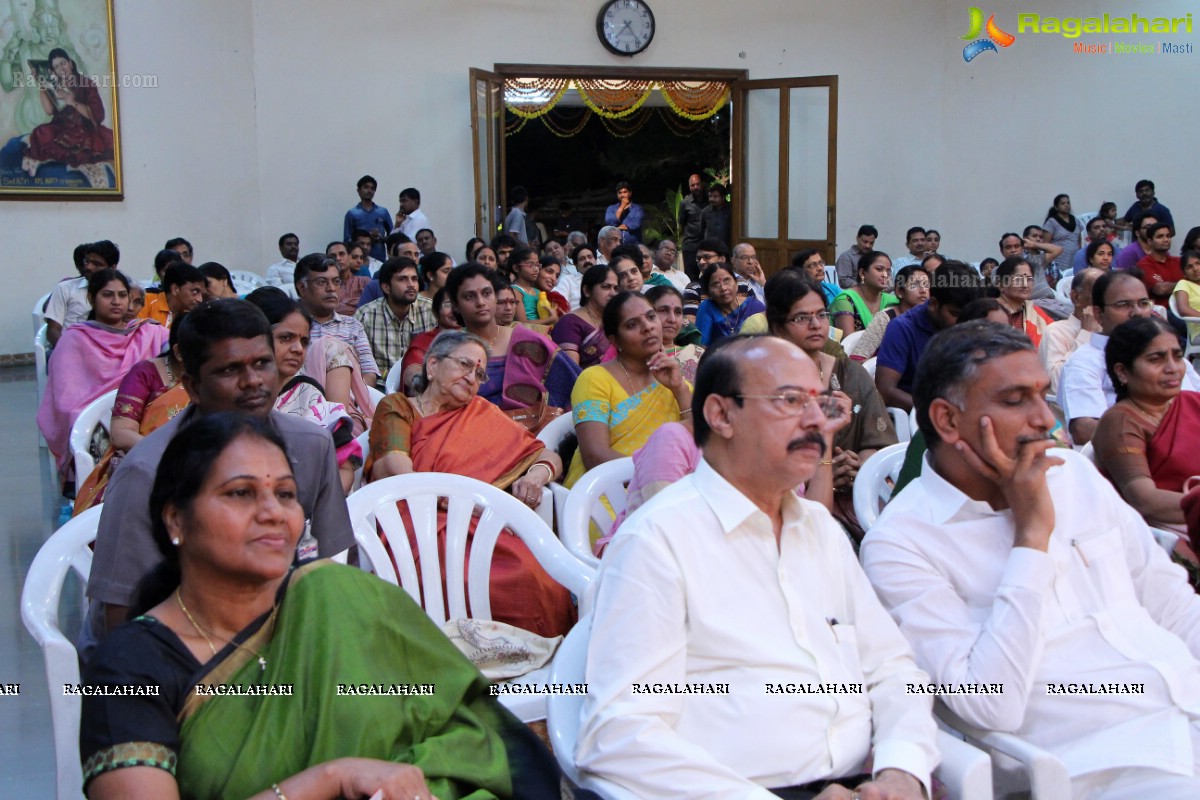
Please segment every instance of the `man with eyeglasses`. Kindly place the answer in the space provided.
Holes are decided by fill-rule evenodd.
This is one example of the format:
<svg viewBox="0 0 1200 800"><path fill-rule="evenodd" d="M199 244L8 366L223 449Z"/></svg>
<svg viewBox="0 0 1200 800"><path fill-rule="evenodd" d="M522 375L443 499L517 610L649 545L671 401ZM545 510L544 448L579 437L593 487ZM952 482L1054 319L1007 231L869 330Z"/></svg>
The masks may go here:
<svg viewBox="0 0 1200 800"><path fill-rule="evenodd" d="M1092 334L1087 345L1081 346L1065 361L1059 381L1057 401L1064 414L1072 442L1077 448L1090 442L1100 418L1116 401L1116 394L1106 367L1105 351L1110 335L1121 324L1132 318L1150 316L1155 302L1149 297L1145 286L1135 274L1124 272L1108 272L1099 277L1094 284L1092 296L1094 318L1099 322L1100 330ZM1200 391L1200 379L1190 362L1186 362L1182 389Z"/></svg>
<svg viewBox="0 0 1200 800"><path fill-rule="evenodd" d="M677 268L677 256L679 251L675 242L670 239L663 239L658 244L654 252L653 262L655 270L666 278L675 288L681 292L685 290L690 280L686 272Z"/></svg>
<svg viewBox="0 0 1200 800"><path fill-rule="evenodd" d="M313 319L310 336L313 345L325 335L333 336L348 344L355 352L358 358L364 382L374 387L381 372L372 352L370 343L362 324L354 318L336 312L339 302L339 291L342 284L336 259L319 253L313 253L302 258L297 264L294 275L294 284L300 303Z"/></svg>
<svg viewBox="0 0 1200 800"><path fill-rule="evenodd" d="M746 282L754 296L761 302L765 302L764 286L766 282L766 277L758 259L755 248L747 243L740 243L733 248L733 264L736 275L740 278L739 283Z"/></svg>
<svg viewBox="0 0 1200 800"><path fill-rule="evenodd" d="M655 495L620 526L606 552L597 578L586 673L588 688L576 754L585 787L600 791L615 785L636 797L851 797L851 793L904 800L926 797L936 754L930 696L906 691L906 684L927 684L909 649L868 585L846 536L823 505L797 496L796 486L832 480L832 434L844 409L822 393L823 382L811 357L781 338L734 336L722 340L707 352L699 367L690 411L702 456L696 470Z"/></svg>
<svg viewBox="0 0 1200 800"><path fill-rule="evenodd" d="M913 408L913 383L920 358L935 333L955 325L960 312L969 302L983 295L978 276L965 262L946 261L930 277L930 296L926 302L907 311L888 323L877 355L875 381L878 389L887 406L900 408L907 412Z"/></svg>

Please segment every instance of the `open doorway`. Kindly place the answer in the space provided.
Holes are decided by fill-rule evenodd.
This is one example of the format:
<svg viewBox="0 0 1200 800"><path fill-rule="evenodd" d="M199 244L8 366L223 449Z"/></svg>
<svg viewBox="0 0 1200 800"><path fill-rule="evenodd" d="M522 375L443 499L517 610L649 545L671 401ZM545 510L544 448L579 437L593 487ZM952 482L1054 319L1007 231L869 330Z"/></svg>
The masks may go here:
<svg viewBox="0 0 1200 800"><path fill-rule="evenodd" d="M655 233L669 234L670 204L666 193L685 186L688 174L698 171L706 181L729 185L733 208L733 240L754 243L767 272L780 270L798 250L817 246L833 259L835 223L837 77L829 76L751 81L745 71L653 68L570 67L539 65L497 65L494 71L471 69L477 235L490 239L504 216L509 188L524 184L542 202L542 222L550 228L561 197L572 203L592 234L603 219L603 209L615 201L613 189L618 179L634 183L636 201L655 211ZM675 113L686 104L688 114ZM689 92L686 103L679 92Z"/></svg>

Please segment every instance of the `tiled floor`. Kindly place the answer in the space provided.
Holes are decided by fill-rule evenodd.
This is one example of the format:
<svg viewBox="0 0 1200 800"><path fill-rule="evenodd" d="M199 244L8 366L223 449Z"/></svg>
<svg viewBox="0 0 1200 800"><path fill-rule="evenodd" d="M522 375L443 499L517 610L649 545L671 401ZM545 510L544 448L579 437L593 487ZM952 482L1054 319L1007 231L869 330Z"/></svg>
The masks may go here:
<svg viewBox="0 0 1200 800"><path fill-rule="evenodd" d="M32 366L0 369L0 406L9 424L0 427L0 684L20 683L19 697L0 696L0 798L53 798L55 769L48 694L40 649L22 625L19 603L26 572L35 554L54 528L61 506L53 484L47 451L39 449L36 426L36 388ZM65 630L73 632L79 628L78 604L67 602L60 620Z"/></svg>

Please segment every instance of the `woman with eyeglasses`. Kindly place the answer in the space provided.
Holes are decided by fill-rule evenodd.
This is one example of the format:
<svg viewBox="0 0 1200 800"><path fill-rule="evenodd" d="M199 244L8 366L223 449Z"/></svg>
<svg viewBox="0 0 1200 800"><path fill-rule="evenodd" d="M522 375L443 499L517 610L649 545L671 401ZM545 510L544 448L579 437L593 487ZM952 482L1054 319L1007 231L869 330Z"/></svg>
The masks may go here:
<svg viewBox="0 0 1200 800"><path fill-rule="evenodd" d="M393 393L378 403L370 433L370 450L363 471L370 481L413 472L443 472L471 477L510 491L517 499L535 509L542 502L542 489L562 472L561 460L530 432L478 395L480 387L488 380L489 347L482 338L466 331L448 331L437 336L426 354L422 370L413 383L414 397ZM501 536L497 543L489 581L494 619L549 637L566 634L575 618L569 592L549 577L523 543L515 536ZM439 538L444 547L445 511L439 513ZM413 537L411 522L406 522Z"/></svg>
<svg viewBox="0 0 1200 800"><path fill-rule="evenodd" d="M423 332L413 337L401 363L401 381L402 391L407 391L411 386L413 378L420 374L427 351L439 334L451 330L460 330L461 326L455 313L453 304L445 287L443 287L434 294L432 306L438 325L434 328Z"/></svg>
<svg viewBox="0 0 1200 800"><path fill-rule="evenodd" d="M993 279L1000 293L998 299L1008 316L1010 325L1028 336L1036 348L1040 343L1044 331L1054 320L1031 300L1033 292L1033 271L1031 265L1022 256L1010 256L1003 261L995 271Z"/></svg>
<svg viewBox="0 0 1200 800"><path fill-rule="evenodd" d="M852 420L836 432L831 453L833 472L834 499L832 512L858 543L864 534L854 514L852 492L854 480L861 465L877 450L898 442L891 418L872 378L863 367L846 356L836 357L823 351L829 338L830 315L820 285L790 269L770 277L765 287L767 321L770 333L794 343L815 362L824 389L836 397L844 397L852 412Z"/></svg>
<svg viewBox="0 0 1200 800"><path fill-rule="evenodd" d="M895 278L894 292L899 301L898 305L887 307L873 317L863 334L858 339L850 355L856 361L864 361L876 355L882 342L888 324L899 315L928 300L930 292L931 280L929 271L920 265L913 264L900 269Z"/></svg>

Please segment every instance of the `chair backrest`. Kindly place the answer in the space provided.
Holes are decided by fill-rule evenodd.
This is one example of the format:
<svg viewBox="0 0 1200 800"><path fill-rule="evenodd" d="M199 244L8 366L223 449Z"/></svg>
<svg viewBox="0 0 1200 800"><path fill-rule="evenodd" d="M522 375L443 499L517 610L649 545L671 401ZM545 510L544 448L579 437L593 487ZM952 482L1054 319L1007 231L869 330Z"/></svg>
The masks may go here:
<svg viewBox="0 0 1200 800"><path fill-rule="evenodd" d="M403 371L400 361L396 361L389 369L385 382L385 394L392 394L399 390Z"/></svg>
<svg viewBox="0 0 1200 800"><path fill-rule="evenodd" d="M834 284L835 286L839 284L839 280L836 265L826 265L824 269L824 280L829 283Z"/></svg>
<svg viewBox="0 0 1200 800"><path fill-rule="evenodd" d="M370 448L369 443L370 431L368 430L359 435L356 440L362 451L362 457L364 464ZM351 492L357 491L363 485L363 464L361 464L355 469L353 480L351 487Z"/></svg>
<svg viewBox="0 0 1200 800"><path fill-rule="evenodd" d="M887 409L892 419L899 443L906 443L911 439L912 433L909 414L896 407L888 407Z"/></svg>
<svg viewBox="0 0 1200 800"><path fill-rule="evenodd" d="M268 285L264 277L256 273L245 270L230 270L230 274L235 290L238 294L245 294L250 292L257 288L263 287Z"/></svg>
<svg viewBox="0 0 1200 800"><path fill-rule="evenodd" d="M373 413L379 402L383 400L385 396L385 394L377 388L368 386L367 388L370 399L372 413Z"/></svg>
<svg viewBox="0 0 1200 800"><path fill-rule="evenodd" d="M876 372L877 359L874 356L867 359L862 363L863 368L867 371L869 375L874 379Z"/></svg>
<svg viewBox="0 0 1200 800"><path fill-rule="evenodd" d="M576 785L580 785L580 776L575 761L575 748L579 732L584 695L556 693L547 696L547 730L553 752L564 773ZM591 619L590 615L579 620L560 644L551 663L549 681L551 685L572 685L585 683L588 642L590 635Z"/></svg>
<svg viewBox="0 0 1200 800"><path fill-rule="evenodd" d="M35 302L32 312L33 327L35 335L45 322L44 315L44 309L50 297L50 292L38 298Z"/></svg>
<svg viewBox="0 0 1200 800"><path fill-rule="evenodd" d="M1056 294L1059 298L1068 303L1072 302L1070 296L1071 285L1074 278L1074 274L1066 274L1057 282L1055 290Z"/></svg>
<svg viewBox="0 0 1200 800"><path fill-rule="evenodd" d="M853 503L856 517L864 531L868 531L877 519L882 508L890 499L893 485L903 464L907 448L906 441L883 448L872 455L861 466L853 484Z"/></svg>
<svg viewBox="0 0 1200 800"><path fill-rule="evenodd" d="M413 473L390 477L367 485L346 498L359 549L379 576L403 587L439 626L449 619L467 617L468 601L472 618L491 619L489 580L494 547L499 536L505 529L519 537L550 576L580 598L581 610L595 572L566 550L538 514L505 491L469 477L443 473ZM396 502L405 500L413 523L422 578L419 585L411 544ZM444 569L438 546L438 507L444 499L447 515ZM399 573L398 581L378 536L378 529L386 536ZM447 580L445 603L440 589L443 573L449 576L467 575L467 587L459 580ZM473 518L477 518L473 537L468 536ZM424 600L421 596L420 584L426 587Z"/></svg>
<svg viewBox="0 0 1200 800"><path fill-rule="evenodd" d="M114 389L97 398L85 407L73 424L69 440L74 458L77 486L94 470L95 460L89 450L92 436L97 426L103 427L106 431L110 430L112 408L118 391Z"/></svg>
<svg viewBox="0 0 1200 800"><path fill-rule="evenodd" d="M47 352L49 348L47 337L47 326L44 322L37 331L34 340L34 347L36 378L36 387L39 404L44 392L48 374L47 369Z"/></svg>
<svg viewBox="0 0 1200 800"><path fill-rule="evenodd" d="M565 438L574 432L573 414L565 413L550 422L537 434L537 438L541 441L551 450L556 450Z"/></svg>
<svg viewBox="0 0 1200 800"><path fill-rule="evenodd" d="M857 342L863 335L866 331L856 331L844 337L841 342L843 348L847 355L851 354Z"/></svg>
<svg viewBox="0 0 1200 800"><path fill-rule="evenodd" d="M103 504L93 507L71 520L49 538L35 556L26 577L21 597L21 614L25 626L42 650L49 692L55 749L57 798L66 798L82 798L82 772L79 753L79 736L81 705L80 697L75 695L64 696L61 687L66 684L78 684L80 680L77 652L71 642L62 632L59 625L59 609L62 591L68 572L73 570L86 588L92 562L92 552L89 546L94 540Z"/></svg>
<svg viewBox="0 0 1200 800"><path fill-rule="evenodd" d="M571 489L566 501L559 538L570 552L586 564L598 567L599 561L593 553L590 538L590 528L593 521L603 533L607 534L614 520L613 513L619 514L627 506L627 487L634 475L634 464L631 456L602 463L585 473ZM611 507L613 514L602 504L601 499L606 499Z"/></svg>

